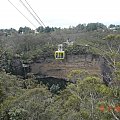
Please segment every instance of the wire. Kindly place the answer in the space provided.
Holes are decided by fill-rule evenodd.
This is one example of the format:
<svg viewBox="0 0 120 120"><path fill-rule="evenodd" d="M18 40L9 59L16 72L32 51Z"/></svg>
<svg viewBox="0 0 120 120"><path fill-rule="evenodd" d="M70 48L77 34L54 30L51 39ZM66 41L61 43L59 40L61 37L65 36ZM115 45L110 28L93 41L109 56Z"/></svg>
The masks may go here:
<svg viewBox="0 0 120 120"><path fill-rule="evenodd" d="M29 9L23 2L22 0L19 0L22 4L33 17L38 23L41 27L42 25L41 24L35 16Z"/></svg>
<svg viewBox="0 0 120 120"><path fill-rule="evenodd" d="M9 0L8 0L11 5L16 9L17 9L17 11L23 15L29 22L30 23L36 28L36 26L24 15L13 3Z"/></svg>
<svg viewBox="0 0 120 120"><path fill-rule="evenodd" d="M24 1L27 3L27 4L31 9L38 18L39 19L41 23L40 24L42 27L41 22L45 28L46 27L42 20L41 20L37 14L30 5L27 1L27 0ZM22 1L23 0L19 0L23 5L30 13L37 21L38 23L38 20L36 18L31 12L28 8ZM51 39L56 39L54 37L49 34L47 35L49 35ZM52 42L51 41L51 43L52 43Z"/></svg>
<svg viewBox="0 0 120 120"><path fill-rule="evenodd" d="M41 20L37 14L30 5L27 1L27 0L24 1L27 3L27 4L31 9L37 17L41 22L42 23L44 27L46 27L42 20Z"/></svg>
<svg viewBox="0 0 120 120"><path fill-rule="evenodd" d="M20 13L33 25L37 30L37 27L24 15L13 3L9 0L8 0ZM40 19L33 9L32 8L28 3L26 0L25 0L26 2L29 6L39 19ZM54 37L49 34L47 35L49 35L51 39L56 39ZM45 28L45 24L40 20L44 26ZM29 10L31 14L32 14L30 10L27 8L25 8ZM23 5L24 3L20 0ZM33 16L36 18L34 15ZM24 7L25 7L25 6L24 5ZM40 25L41 25L41 24L40 23ZM52 41L51 42L52 44Z"/></svg>

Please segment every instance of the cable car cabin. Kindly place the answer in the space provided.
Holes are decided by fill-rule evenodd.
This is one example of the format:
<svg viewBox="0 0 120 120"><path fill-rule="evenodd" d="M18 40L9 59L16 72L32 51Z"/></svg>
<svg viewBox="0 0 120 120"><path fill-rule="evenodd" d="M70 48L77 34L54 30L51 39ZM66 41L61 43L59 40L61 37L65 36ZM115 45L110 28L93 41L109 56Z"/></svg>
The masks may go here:
<svg viewBox="0 0 120 120"><path fill-rule="evenodd" d="M55 59L60 59L60 60L65 58L65 52L63 51L55 51Z"/></svg>

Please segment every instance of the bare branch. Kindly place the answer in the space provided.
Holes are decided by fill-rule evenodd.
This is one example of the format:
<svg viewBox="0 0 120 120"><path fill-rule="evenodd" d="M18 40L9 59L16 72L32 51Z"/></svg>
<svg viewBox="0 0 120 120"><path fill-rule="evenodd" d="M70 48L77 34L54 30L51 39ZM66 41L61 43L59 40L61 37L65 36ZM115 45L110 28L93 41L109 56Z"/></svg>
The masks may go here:
<svg viewBox="0 0 120 120"><path fill-rule="evenodd" d="M120 120L114 113L112 110L112 114L116 120Z"/></svg>

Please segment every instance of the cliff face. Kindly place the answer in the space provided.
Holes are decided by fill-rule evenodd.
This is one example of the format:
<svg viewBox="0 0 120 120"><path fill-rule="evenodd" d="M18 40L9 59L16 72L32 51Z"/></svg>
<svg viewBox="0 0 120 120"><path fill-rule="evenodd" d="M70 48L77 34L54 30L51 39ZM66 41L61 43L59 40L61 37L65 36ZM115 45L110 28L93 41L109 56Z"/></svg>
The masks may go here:
<svg viewBox="0 0 120 120"><path fill-rule="evenodd" d="M97 55L91 54L87 55L67 55L67 59L61 60L56 60L53 58L49 58L43 59L41 58L36 60L30 64L23 64L21 59L19 58L15 58L12 60L11 60L9 69L12 74L24 76L22 77L27 78L27 73L31 73L35 75L39 78L51 78L62 79L67 80L69 75L71 71L76 70L85 70L89 72L91 74L97 75L101 76L106 85L108 85L112 80L112 70L105 59Z"/></svg>
<svg viewBox="0 0 120 120"><path fill-rule="evenodd" d="M39 75L48 76L46 77L51 77L60 78L67 79L67 75L68 75L70 71L75 70L79 70L84 69L88 71L92 74L100 74L101 69L100 68L100 63L99 59L93 59L91 55L88 55L86 58L85 55L78 55L80 56L76 55L68 55L67 57L67 61L66 59L62 61L63 60L56 60L52 58L48 60L47 58L46 60L48 61L45 61L41 63L35 62L31 64L31 73Z"/></svg>

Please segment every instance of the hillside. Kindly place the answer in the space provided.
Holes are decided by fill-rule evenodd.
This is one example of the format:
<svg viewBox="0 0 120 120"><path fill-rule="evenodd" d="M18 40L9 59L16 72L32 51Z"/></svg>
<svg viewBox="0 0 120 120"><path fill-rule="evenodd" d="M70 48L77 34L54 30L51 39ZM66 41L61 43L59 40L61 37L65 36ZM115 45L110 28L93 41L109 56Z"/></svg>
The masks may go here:
<svg viewBox="0 0 120 120"><path fill-rule="evenodd" d="M48 27L44 28L40 26L36 31L32 30L28 27L22 28L21 26L18 31L14 29L4 30L0 30L0 119L3 120L119 120L120 118L120 29L118 25L115 25L118 27L107 27L101 23L89 23L88 25L80 24L76 27L64 28L65 29L57 28L53 28ZM62 44L65 46L63 48L65 52L65 59L61 60L56 60L54 57L54 53L57 49L58 44Z"/></svg>

